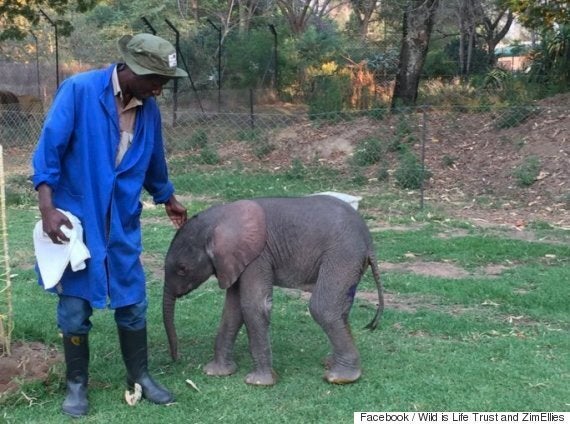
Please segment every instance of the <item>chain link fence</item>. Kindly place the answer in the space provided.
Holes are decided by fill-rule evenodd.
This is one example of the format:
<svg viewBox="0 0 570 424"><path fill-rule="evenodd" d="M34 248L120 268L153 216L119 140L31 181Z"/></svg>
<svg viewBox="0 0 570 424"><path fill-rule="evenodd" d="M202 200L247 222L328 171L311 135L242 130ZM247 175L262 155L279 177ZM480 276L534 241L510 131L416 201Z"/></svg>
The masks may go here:
<svg viewBox="0 0 570 424"><path fill-rule="evenodd" d="M556 184L561 184L556 194L561 202L568 202L568 184L563 184L570 168L568 141L568 119L570 110L568 106L523 105L500 108L491 107L471 109L464 107L442 108L422 107L392 111L384 109L315 113L309 107L268 101L269 94L265 92L242 91L233 93L234 97L224 94L225 101L238 112L216 112L217 106L201 108L182 102L175 106L170 95L160 99L166 148L173 175L201 169L208 173L236 168L244 172L262 169L285 171L295 167L310 171L316 165L336 171L319 183L323 190L332 190L341 187L356 190L381 191L383 187L375 182L389 180L404 189L435 191L469 191L469 181L477 185L487 180L489 196L502 194L493 191L493 178L485 168L492 164L502 177L511 180L514 186L529 186L538 180L542 184L540 172L556 178ZM0 111L0 134L5 151L9 203L16 202L31 173L30 158L40 133L44 115L5 108ZM457 179L443 179L443 174L459 175ZM209 186L212 192L218 192L221 187ZM208 92L215 98L217 93ZM255 103L262 98L264 103Z"/></svg>
<svg viewBox="0 0 570 424"><path fill-rule="evenodd" d="M201 93L202 105L183 98L176 104L168 93L158 99L161 107L166 153L178 193L211 202L224 201L260 195L299 195L327 191L343 192L368 199L392 193L390 209L414 202L419 210L428 202L445 202L455 209L466 207L472 202L496 204L501 208L513 207L502 199L516 192L524 197L523 205L541 209L556 221L570 223L570 105L560 106L561 102L503 107L422 107L394 110L382 108L361 110L315 112L310 105L283 104L276 101L269 92L244 90L223 94L223 105L218 112L217 92ZM43 125L44 113L35 113L13 106L0 109L0 137L4 149L5 201L8 205L36 205L36 197L29 179L32 171L30 160ZM9 271L0 265L0 337L4 331L4 349L8 348L10 324Z"/></svg>
<svg viewBox="0 0 570 424"><path fill-rule="evenodd" d="M271 193L278 195L301 195L321 191L338 191L361 196L380 196L394 186L396 195L408 199L412 192L422 209L425 200L449 201L452 206L458 197L466 204L470 201L480 202L510 194L503 191L520 191L527 196L526 205L540 205L555 218L567 219L570 211L570 105L558 102L504 107L422 107L393 110L385 108L323 112L308 105L285 104L277 101L270 90L234 90L221 93L213 91L175 96L169 91L159 98L163 120L163 131L168 161L179 194L216 201L222 201ZM30 159L40 134L45 114L13 104L0 107L0 138L4 154L2 192L2 205L36 204L36 197L29 179L32 172ZM0 246L0 354L9 352L11 323L10 277L8 245L5 240ZM5 221L0 232L6 241ZM397 207L402 203L395 197L391 202Z"/></svg>

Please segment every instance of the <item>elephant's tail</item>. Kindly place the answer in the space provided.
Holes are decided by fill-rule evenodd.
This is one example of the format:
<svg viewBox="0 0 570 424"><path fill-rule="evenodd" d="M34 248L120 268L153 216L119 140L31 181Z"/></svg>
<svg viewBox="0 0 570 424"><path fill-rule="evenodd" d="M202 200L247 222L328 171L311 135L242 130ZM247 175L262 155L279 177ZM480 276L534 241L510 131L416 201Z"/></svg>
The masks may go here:
<svg viewBox="0 0 570 424"><path fill-rule="evenodd" d="M371 322L367 324L365 328L368 329L373 330L377 327L383 313L384 307L384 299L382 283L380 278L380 274L378 265L374 254L370 253L368 257L368 263L372 271L373 277L375 281L378 293L378 306L374 317Z"/></svg>

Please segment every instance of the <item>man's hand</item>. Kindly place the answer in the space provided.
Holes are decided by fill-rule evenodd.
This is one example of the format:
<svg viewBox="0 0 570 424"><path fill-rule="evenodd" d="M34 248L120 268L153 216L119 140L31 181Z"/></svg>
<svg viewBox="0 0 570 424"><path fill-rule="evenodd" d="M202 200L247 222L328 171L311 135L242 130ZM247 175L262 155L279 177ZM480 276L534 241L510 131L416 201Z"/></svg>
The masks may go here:
<svg viewBox="0 0 570 424"><path fill-rule="evenodd" d="M38 187L39 207L42 219L42 225L43 231L51 239L54 244L62 244L69 241L69 239L61 229L62 225L70 229L74 228L72 224L65 214L55 208L52 203L52 189L47 184L43 184Z"/></svg>
<svg viewBox="0 0 570 424"><path fill-rule="evenodd" d="M42 225L44 233L47 234L54 244L62 244L69 241L69 239L61 229L62 225L72 230L73 226L67 216L57 209L54 208L46 211L42 211Z"/></svg>
<svg viewBox="0 0 570 424"><path fill-rule="evenodd" d="M167 214L174 225L177 229L181 227L187 220L187 211L185 207L180 203L178 201L174 195L172 195L169 200L165 204L165 209Z"/></svg>

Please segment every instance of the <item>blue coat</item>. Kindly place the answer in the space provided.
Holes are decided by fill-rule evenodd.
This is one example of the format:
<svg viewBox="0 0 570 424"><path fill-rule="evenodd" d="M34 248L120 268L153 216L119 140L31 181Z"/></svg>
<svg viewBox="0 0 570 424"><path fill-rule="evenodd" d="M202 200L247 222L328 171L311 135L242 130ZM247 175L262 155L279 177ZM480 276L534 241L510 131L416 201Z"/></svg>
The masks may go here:
<svg viewBox="0 0 570 424"><path fill-rule="evenodd" d="M174 192L173 184L169 181L163 143L160 113L154 98L145 99L143 105L138 107L133 141L119 166L115 168L115 156L120 137L119 124L111 77L115 64L106 69L91 71L76 75L64 81L57 93L46 119L33 159L33 182L35 189L44 182L52 188L54 206L72 213L82 221L86 244L91 254L84 271L73 272L69 267L63 275L58 293L87 299L95 308L105 308L110 300L111 309L130 305L145 300L145 276L140 260L142 245L140 219L142 208L140 198L143 187L150 193L155 203L165 203Z"/></svg>

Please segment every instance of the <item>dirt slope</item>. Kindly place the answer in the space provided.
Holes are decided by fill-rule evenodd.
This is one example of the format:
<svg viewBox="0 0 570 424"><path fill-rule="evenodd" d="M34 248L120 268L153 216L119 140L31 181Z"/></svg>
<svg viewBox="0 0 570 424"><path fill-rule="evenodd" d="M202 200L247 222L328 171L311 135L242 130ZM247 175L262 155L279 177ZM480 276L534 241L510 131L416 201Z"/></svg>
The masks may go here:
<svg viewBox="0 0 570 424"><path fill-rule="evenodd" d="M497 113L484 115L464 113L430 112L426 145L426 165L433 174L426 188L427 201L442 206L451 214L496 223L522 226L531 221L545 221L555 225L570 227L570 106L570 92L537 102L541 112L512 128L496 129L496 121L501 117ZM396 118L389 118L381 123L369 118L358 118L348 122L316 124L308 122L291 125L277 133L273 142L275 149L261 160L255 157L248 146L242 142L227 142L220 150L221 159L228 163L238 160L248 165L282 169L290 167L293 159L298 159L307 164L317 160L328 165L345 169L348 177L350 173L347 159L352 155L357 142L368 136L385 136L397 126ZM540 164L540 172L536 181L530 187L521 187L513 172L531 157L537 157ZM397 166L397 155L393 154L388 160L391 173ZM368 176L373 177L376 168L370 167ZM420 147L417 143L413 148L419 153Z"/></svg>

